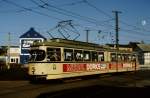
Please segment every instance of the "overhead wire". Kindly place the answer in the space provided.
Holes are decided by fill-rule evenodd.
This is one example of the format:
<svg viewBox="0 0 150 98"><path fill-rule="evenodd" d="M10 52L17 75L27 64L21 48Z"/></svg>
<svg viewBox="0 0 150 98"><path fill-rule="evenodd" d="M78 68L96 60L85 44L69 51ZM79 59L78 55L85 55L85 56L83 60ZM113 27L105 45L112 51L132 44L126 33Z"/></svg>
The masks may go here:
<svg viewBox="0 0 150 98"><path fill-rule="evenodd" d="M102 22L93 18L84 16L81 15L68 10L57 7L51 4L44 2L46 1L41 0L39 0L47 6L47 7L43 7L45 8L49 7L52 8L56 9L60 11L65 12L65 13L68 17L67 13L68 14L72 17L77 18L75 19L79 19L83 21L84 21L98 25L102 26L106 26L113 27L112 25L104 24L102 24ZM51 10L50 8L49 10ZM110 19L109 18L109 20L110 20Z"/></svg>
<svg viewBox="0 0 150 98"><path fill-rule="evenodd" d="M75 16L71 14L65 13L67 12L62 12L62 11L55 9L51 9L44 6L49 5L45 3L43 4L45 5L40 5L40 4L33 0L29 0L39 6L41 8L46 9L46 10L55 12L59 14L61 14L67 16L73 17L76 18L80 18L77 16ZM40 1L41 1L42 0L40 0Z"/></svg>
<svg viewBox="0 0 150 98"><path fill-rule="evenodd" d="M144 40L144 41L149 39L149 35L147 34L146 34L136 31L125 29L124 29L120 31L124 31L124 33L122 32L120 32L121 37L120 35L120 40L123 41L124 40L129 42L132 41ZM127 41L127 39L128 39L128 40Z"/></svg>
<svg viewBox="0 0 150 98"><path fill-rule="evenodd" d="M92 4L87 0L83 0L84 2L84 3L93 8L100 13L101 13L110 18L111 18L113 17L102 10L98 8L94 5Z"/></svg>
<svg viewBox="0 0 150 98"><path fill-rule="evenodd" d="M29 11L25 9L11 9L9 10L1 10L0 13L19 13ZM40 7L29 7L29 9L38 9Z"/></svg>
<svg viewBox="0 0 150 98"><path fill-rule="evenodd" d="M85 0L79 0L81 1L76 1L69 3L58 5L57 6L61 7L68 6L72 6L77 5L85 2L83 1Z"/></svg>
<svg viewBox="0 0 150 98"><path fill-rule="evenodd" d="M149 36L149 34L139 32L139 31L132 30L126 29L120 29L123 31L131 32L137 35L144 36Z"/></svg>
<svg viewBox="0 0 150 98"><path fill-rule="evenodd" d="M127 37L123 40L127 40L125 39L128 38L131 40L144 40L144 41L148 39L149 39L150 34L146 32L150 32L149 30L146 30L138 27L134 25L129 24L123 21L120 21L120 23L125 25L131 28L132 29L125 28L121 28L120 30L125 32L126 33L122 33L124 37L125 36Z"/></svg>
<svg viewBox="0 0 150 98"><path fill-rule="evenodd" d="M58 20L62 20L62 19L52 16L49 15L38 11L36 11L30 8L27 8L16 3L12 1L6 0L2 0L5 2L9 4L13 5L17 7L25 10L31 12L44 16Z"/></svg>
<svg viewBox="0 0 150 98"><path fill-rule="evenodd" d="M95 19L83 16L79 14L63 9L62 9L58 7L56 7L50 4L45 2L46 1L40 0L40 2L44 3L42 4L37 3L35 4L39 6L38 7L42 8L52 10L52 9L49 9L51 8L53 8L53 9L53 13L54 11L58 11L56 12L59 13L72 17L73 17L77 19L83 20L89 22L89 23L93 23L97 25L106 26L111 27L111 28L115 26L110 25L106 24L108 25L104 24L103 25L99 22L101 21L98 21ZM61 20L62 22L62 19L55 17L49 15L41 12L40 11L32 10L35 8L28 8L20 5L12 1L6 0L0 0L5 2L11 4L17 7L23 9L21 10L17 10L20 11L27 11L31 12L45 16L58 20ZM120 30L128 32L132 32L129 34L133 33L131 34L136 34L138 36L144 36L146 37L150 34L147 34L139 32L139 31L143 31L150 32L147 30L143 29L136 27L138 26L131 25L123 21L121 21L121 23L128 26L129 27L133 28L133 30L126 29L122 28ZM112 20L114 20L110 15L103 11L98 8L92 4L87 1L88 0L83 0L83 2L92 7L96 10L110 18L112 19L107 20L106 23ZM34 0L30 0L32 1ZM51 7L49 8L48 7L49 7Z"/></svg>
<svg viewBox="0 0 150 98"><path fill-rule="evenodd" d="M132 30L125 29L121 29L121 30L126 31L131 31L141 35L143 35L143 34L143 33L138 32L140 31L135 31L135 29L138 30L143 31L150 32L150 31L143 29L136 27L138 26L131 25L123 21L120 21L121 23L133 28L136 28ZM97 11L105 15L110 18L111 18L113 17L102 10L98 8L94 5L89 2L87 1L89 0L84 0L85 2L83 3L85 3L89 6L93 8ZM147 34L144 34L146 37Z"/></svg>
<svg viewBox="0 0 150 98"><path fill-rule="evenodd" d="M32 10L34 9L24 7L18 4L7 0L2 0L5 1L7 3L11 4L24 10L27 11L33 12L41 15L48 16L48 17L50 16L44 13L42 13L38 11ZM37 6L43 7L45 5L41 6L43 5L39 5ZM58 20L62 20L60 19L58 19L57 17ZM51 15L50 17L52 18ZM43 0L39 0L41 1ZM38 4L37 2L36 4ZM34 0L32 0L32 1L33 1ZM34 1L34 3L35 3L35 2ZM54 17L53 16L53 18L54 18ZM55 18L55 19L56 19L56 18Z"/></svg>
<svg viewBox="0 0 150 98"><path fill-rule="evenodd" d="M129 24L123 21L121 21L119 22L130 27L135 28L132 30L137 30L141 31L150 32L149 30L143 29L138 27L134 25Z"/></svg>

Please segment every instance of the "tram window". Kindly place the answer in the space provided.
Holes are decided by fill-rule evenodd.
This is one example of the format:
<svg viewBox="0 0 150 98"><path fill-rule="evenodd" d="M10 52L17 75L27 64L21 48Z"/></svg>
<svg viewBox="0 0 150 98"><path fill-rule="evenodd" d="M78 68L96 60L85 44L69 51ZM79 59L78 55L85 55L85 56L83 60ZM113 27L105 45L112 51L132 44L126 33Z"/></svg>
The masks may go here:
<svg viewBox="0 0 150 98"><path fill-rule="evenodd" d="M64 49L64 61L72 61L73 59L73 50L71 49Z"/></svg>
<svg viewBox="0 0 150 98"><path fill-rule="evenodd" d="M118 54L118 61L122 61L122 57L121 54Z"/></svg>
<svg viewBox="0 0 150 98"><path fill-rule="evenodd" d="M128 56L128 61L131 61L132 59L131 55Z"/></svg>
<svg viewBox="0 0 150 98"><path fill-rule="evenodd" d="M128 60L128 54L123 54L124 61L127 62Z"/></svg>
<svg viewBox="0 0 150 98"><path fill-rule="evenodd" d="M132 55L132 61L136 61L136 56L134 55Z"/></svg>
<svg viewBox="0 0 150 98"><path fill-rule="evenodd" d="M99 52L98 55L98 61L104 61L104 53L103 52Z"/></svg>
<svg viewBox="0 0 150 98"><path fill-rule="evenodd" d="M83 57L84 61L91 61L90 51L84 51L83 55L84 54L83 56L85 57Z"/></svg>
<svg viewBox="0 0 150 98"><path fill-rule="evenodd" d="M30 53L30 61L41 61L45 59L45 51L41 50L31 50Z"/></svg>
<svg viewBox="0 0 150 98"><path fill-rule="evenodd" d="M61 55L60 48L47 48L47 61L60 61L61 59Z"/></svg>
<svg viewBox="0 0 150 98"><path fill-rule="evenodd" d="M83 54L82 50L76 50L74 51L75 61L82 61L83 59Z"/></svg>
<svg viewBox="0 0 150 98"><path fill-rule="evenodd" d="M132 60L132 56L129 54L123 54L124 61L127 62Z"/></svg>
<svg viewBox="0 0 150 98"><path fill-rule="evenodd" d="M122 56L122 61L125 61L125 57L123 53Z"/></svg>
<svg viewBox="0 0 150 98"><path fill-rule="evenodd" d="M97 52L93 51L92 52L92 61L98 61L98 56Z"/></svg>
<svg viewBox="0 0 150 98"><path fill-rule="evenodd" d="M111 61L116 61L116 54L115 53L111 53Z"/></svg>

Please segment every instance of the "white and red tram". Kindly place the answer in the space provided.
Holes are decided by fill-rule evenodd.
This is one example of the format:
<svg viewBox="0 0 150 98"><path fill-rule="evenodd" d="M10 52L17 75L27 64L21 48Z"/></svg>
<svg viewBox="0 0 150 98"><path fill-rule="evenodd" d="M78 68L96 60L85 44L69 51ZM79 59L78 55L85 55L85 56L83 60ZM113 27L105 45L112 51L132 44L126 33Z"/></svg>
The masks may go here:
<svg viewBox="0 0 150 98"><path fill-rule="evenodd" d="M111 48L105 46L101 46L97 44L88 43L84 42L61 39L56 39L58 38L43 42L37 43L37 42L32 45L30 52L30 60L28 66L29 64L29 75L34 78L45 78L46 80L53 79L57 79L73 77L91 75L106 73L119 72L131 71L135 71L138 69L137 56L131 51L126 50L118 51L116 55L116 50L110 49ZM118 56L117 60L116 61L116 56Z"/></svg>

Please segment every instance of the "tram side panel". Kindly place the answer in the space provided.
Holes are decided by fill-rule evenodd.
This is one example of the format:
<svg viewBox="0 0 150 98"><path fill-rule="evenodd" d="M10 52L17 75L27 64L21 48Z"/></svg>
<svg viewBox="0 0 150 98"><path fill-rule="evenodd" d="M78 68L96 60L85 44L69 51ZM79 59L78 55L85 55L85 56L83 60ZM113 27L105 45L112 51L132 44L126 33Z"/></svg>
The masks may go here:
<svg viewBox="0 0 150 98"><path fill-rule="evenodd" d="M131 64L132 63L120 63L118 67L118 71L116 68L116 63L106 63L102 62L104 63L36 63L34 67L34 64L33 64L29 66L30 68L29 74L32 76L44 77L48 80L49 79L55 79L66 78L80 76L90 75L106 73L115 72L129 71L133 71L135 70L134 66L136 66Z"/></svg>
<svg viewBox="0 0 150 98"><path fill-rule="evenodd" d="M73 77L82 76L91 75L104 73L108 73L109 71L109 66L108 68L109 63L104 63L105 62L101 63L63 63L58 65L58 66L56 64L56 67L58 67L60 68L56 68L55 74L54 72L50 72L47 77L47 79L53 79L66 78ZM116 72L116 70L113 70L113 72Z"/></svg>

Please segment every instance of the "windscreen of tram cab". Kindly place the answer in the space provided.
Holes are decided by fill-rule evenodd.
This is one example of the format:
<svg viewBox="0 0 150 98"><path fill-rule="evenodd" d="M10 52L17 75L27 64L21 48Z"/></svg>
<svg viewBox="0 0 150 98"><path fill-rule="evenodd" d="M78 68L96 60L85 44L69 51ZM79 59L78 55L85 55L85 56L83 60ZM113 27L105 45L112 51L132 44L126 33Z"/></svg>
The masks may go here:
<svg viewBox="0 0 150 98"><path fill-rule="evenodd" d="M45 56L45 51L41 50L31 50L30 53L30 61L40 61L44 60Z"/></svg>

